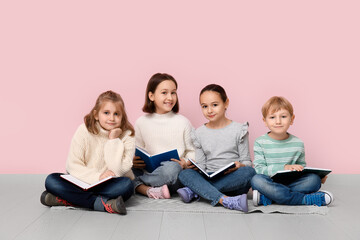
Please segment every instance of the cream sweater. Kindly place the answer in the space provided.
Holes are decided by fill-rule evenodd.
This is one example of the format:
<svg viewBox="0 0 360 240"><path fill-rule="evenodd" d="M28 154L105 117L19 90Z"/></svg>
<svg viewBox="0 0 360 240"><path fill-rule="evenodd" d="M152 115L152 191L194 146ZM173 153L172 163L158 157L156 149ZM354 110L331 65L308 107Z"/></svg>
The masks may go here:
<svg viewBox="0 0 360 240"><path fill-rule="evenodd" d="M89 132L84 124L81 124L78 128L73 136L67 161L66 166L67 172L77 178L87 183L91 184L98 181L101 174L108 170L113 171L117 177L125 176L133 179L134 177L131 170L135 147L135 141L134 137L130 136L131 132L127 131L122 134L120 138L110 140L108 137L109 131L105 130L98 125L99 129L100 129L99 134L95 135Z"/></svg>
<svg viewBox="0 0 360 240"><path fill-rule="evenodd" d="M165 114L159 114L155 113L151 114L146 114L137 119L135 126L135 133L136 145L145 149L150 155L156 154L170 150L177 149L180 157L190 158L195 159L195 150L191 138L191 134L192 126L189 120L180 114L176 114L172 111Z"/></svg>

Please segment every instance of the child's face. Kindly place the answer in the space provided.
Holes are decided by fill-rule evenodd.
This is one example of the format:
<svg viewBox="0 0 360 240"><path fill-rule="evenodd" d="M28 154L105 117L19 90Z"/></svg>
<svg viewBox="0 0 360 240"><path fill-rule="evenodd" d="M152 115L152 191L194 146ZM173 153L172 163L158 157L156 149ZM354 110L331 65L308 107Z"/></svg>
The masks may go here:
<svg viewBox="0 0 360 240"><path fill-rule="evenodd" d="M270 129L271 133L280 136L287 134L287 131L293 123L295 115L291 116L288 110L282 109L276 112L272 113L271 109L270 109L268 114L265 119L263 119L264 122L266 126Z"/></svg>
<svg viewBox="0 0 360 240"><path fill-rule="evenodd" d="M121 121L122 117L121 110L119 104L116 104L110 101L105 101L104 104L103 102L99 111L94 113L95 114L95 118L100 124L102 128L109 131L113 129L118 128L121 126Z"/></svg>
<svg viewBox="0 0 360 240"><path fill-rule="evenodd" d="M208 122L212 122L214 123L225 118L225 113L226 109L228 106L229 102L228 100L224 103L219 93L218 92L210 91L206 91L201 94L200 99L200 103L204 117L210 121Z"/></svg>
<svg viewBox="0 0 360 240"><path fill-rule="evenodd" d="M148 96L150 100L154 102L156 110L156 113L161 114L167 113L170 112L175 105L177 101L177 91L176 86L174 82L170 80L165 80L158 85L154 93L150 92L149 92Z"/></svg>

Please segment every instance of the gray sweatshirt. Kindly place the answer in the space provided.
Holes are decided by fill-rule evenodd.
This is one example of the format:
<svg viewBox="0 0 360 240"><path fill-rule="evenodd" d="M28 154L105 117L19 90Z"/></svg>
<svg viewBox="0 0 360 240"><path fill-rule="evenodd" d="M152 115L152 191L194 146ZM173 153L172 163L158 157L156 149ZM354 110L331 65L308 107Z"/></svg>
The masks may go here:
<svg viewBox="0 0 360 240"><path fill-rule="evenodd" d="M196 162L207 172L215 172L215 171L231 162L238 161L248 166L252 166L249 150L248 127L248 122L242 124L232 121L230 124L223 128L219 129L211 129L203 125L197 129L192 131L192 138L195 148Z"/></svg>

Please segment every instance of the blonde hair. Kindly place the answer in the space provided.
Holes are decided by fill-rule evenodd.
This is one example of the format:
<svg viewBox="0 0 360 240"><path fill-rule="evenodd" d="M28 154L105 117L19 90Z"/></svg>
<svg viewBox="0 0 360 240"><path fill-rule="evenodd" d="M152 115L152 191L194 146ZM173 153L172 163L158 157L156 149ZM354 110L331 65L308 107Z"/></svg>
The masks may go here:
<svg viewBox="0 0 360 240"><path fill-rule="evenodd" d="M262 112L263 118L267 118L265 117L269 114L273 114L275 112L279 111L280 109L284 109L288 111L289 112L291 117L293 116L293 107L289 101L286 98L278 96L272 96L262 107Z"/></svg>
<svg viewBox="0 0 360 240"><path fill-rule="evenodd" d="M97 121L95 118L95 113L98 113L102 105L105 101L110 101L119 106L120 108L122 118L121 121L121 125L120 127L123 133L128 130L132 131L131 132L131 136L134 136L135 131L132 125L128 120L123 99L121 97L119 94L112 91L106 91L99 95L99 96L96 101L95 105L90 112L84 117L84 121L88 131L96 135L100 132L99 131L97 124L96 125Z"/></svg>

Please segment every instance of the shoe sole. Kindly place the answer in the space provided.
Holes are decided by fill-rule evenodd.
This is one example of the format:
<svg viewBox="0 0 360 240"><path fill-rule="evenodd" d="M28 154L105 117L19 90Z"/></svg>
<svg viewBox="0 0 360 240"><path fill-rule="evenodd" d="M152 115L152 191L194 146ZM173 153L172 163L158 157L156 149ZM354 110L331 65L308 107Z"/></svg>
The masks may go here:
<svg viewBox="0 0 360 240"><path fill-rule="evenodd" d="M163 185L165 186L162 186L161 190L163 194L165 200L166 199L170 199L170 193L167 185Z"/></svg>
<svg viewBox="0 0 360 240"><path fill-rule="evenodd" d="M49 192L45 191L41 194L40 201L41 203L46 206L50 207L50 205L46 204L45 200L46 196L48 193Z"/></svg>
<svg viewBox="0 0 360 240"><path fill-rule="evenodd" d="M259 204L258 204L260 199L260 195L259 191L255 190L253 190L253 202L254 206L259 206Z"/></svg>
<svg viewBox="0 0 360 240"><path fill-rule="evenodd" d="M244 209L242 211L246 213L248 212L248 207L247 194L243 194L240 200L241 202L241 206L244 205Z"/></svg>
<svg viewBox="0 0 360 240"><path fill-rule="evenodd" d="M331 201L327 204L325 205L328 206L333 203L334 199L333 194L325 190L323 190L319 192L323 192L324 194L329 196L330 200Z"/></svg>
<svg viewBox="0 0 360 240"><path fill-rule="evenodd" d="M186 190L180 189L178 189L177 192L179 196L184 203L189 203L192 199L187 198L188 195L187 194Z"/></svg>
<svg viewBox="0 0 360 240"><path fill-rule="evenodd" d="M121 197L120 195L116 201L116 206L119 212L117 212L121 215L126 215L127 213L127 212L124 201L123 200L122 196Z"/></svg>

